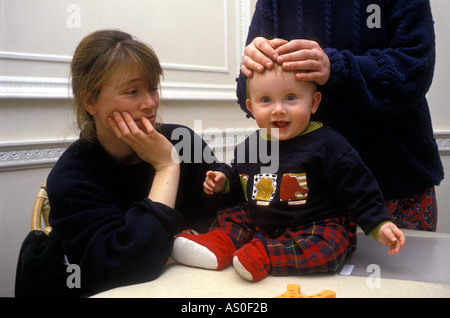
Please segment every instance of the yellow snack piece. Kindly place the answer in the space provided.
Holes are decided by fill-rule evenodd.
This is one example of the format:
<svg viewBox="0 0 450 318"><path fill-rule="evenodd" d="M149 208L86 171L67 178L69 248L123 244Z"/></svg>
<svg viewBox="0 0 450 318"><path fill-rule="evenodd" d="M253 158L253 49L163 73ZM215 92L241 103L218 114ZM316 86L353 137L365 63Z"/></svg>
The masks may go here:
<svg viewBox="0 0 450 318"><path fill-rule="evenodd" d="M281 295L274 298L336 298L336 292L329 290L325 290L319 293L309 296L301 295L300 292L300 285L294 284L288 284L287 287L287 291Z"/></svg>

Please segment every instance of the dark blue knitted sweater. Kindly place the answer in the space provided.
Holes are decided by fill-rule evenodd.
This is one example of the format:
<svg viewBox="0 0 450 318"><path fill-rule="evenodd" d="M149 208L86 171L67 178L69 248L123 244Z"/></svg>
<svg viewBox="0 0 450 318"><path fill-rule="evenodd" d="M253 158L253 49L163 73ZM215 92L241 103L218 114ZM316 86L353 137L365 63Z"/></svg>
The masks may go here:
<svg viewBox="0 0 450 318"><path fill-rule="evenodd" d="M399 199L419 193L434 185L438 185L443 178L443 168L434 137L429 109L425 96L432 82L435 60L435 37L429 0L325 0L305 1L285 0L281 1L259 0L249 30L247 45L257 36L272 38L315 40L323 48L331 63L331 76L327 84L320 88L324 97L314 119L336 129L348 139L374 174L386 199ZM240 73L237 90L238 100L242 109L248 113L245 104L245 77ZM378 17L381 28L374 27L370 22ZM379 16L368 6L378 4Z"/></svg>

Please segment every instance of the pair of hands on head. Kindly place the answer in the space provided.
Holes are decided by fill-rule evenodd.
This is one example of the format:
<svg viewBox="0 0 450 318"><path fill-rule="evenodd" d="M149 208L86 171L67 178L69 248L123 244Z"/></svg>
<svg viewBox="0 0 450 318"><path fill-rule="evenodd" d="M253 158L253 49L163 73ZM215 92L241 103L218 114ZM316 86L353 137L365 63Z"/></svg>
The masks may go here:
<svg viewBox="0 0 450 318"><path fill-rule="evenodd" d="M262 73L265 68L271 69L274 61L282 65L284 70L288 70L299 71L296 75L297 80L304 81L311 81L315 82L319 85L323 85L327 83L330 76L330 62L328 57L317 42L308 40L296 40L288 41L276 38L271 40L268 40L262 37L256 37L245 49L241 65L241 72L248 77L252 76L253 72Z"/></svg>

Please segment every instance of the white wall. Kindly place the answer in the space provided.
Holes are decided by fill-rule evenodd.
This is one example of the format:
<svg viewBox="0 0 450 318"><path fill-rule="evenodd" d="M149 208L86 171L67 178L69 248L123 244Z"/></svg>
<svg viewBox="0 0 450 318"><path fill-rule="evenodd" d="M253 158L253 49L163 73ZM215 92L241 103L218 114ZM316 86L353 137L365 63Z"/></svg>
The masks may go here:
<svg viewBox="0 0 450 318"><path fill-rule="evenodd" d="M0 296L12 296L17 255L21 244L30 229L31 212L35 196L51 167L69 141L77 137L71 106L68 72L71 57L76 46L83 37L95 30L106 28L119 28L132 34L152 46L160 58L165 73L162 89L161 113L164 122L178 122L194 128L194 120L201 119L203 129L232 127L245 128L254 125L237 106L235 94L235 78L238 72L251 12L250 0L192 0L188 1L170 0L107 0L1 0L0 5L0 218L1 222L0 239Z"/></svg>
<svg viewBox="0 0 450 318"><path fill-rule="evenodd" d="M438 210L438 221L437 232L443 232L450 233L450 180L449 176L450 172L450 116L449 107L450 105L448 96L450 79L450 60L447 55L450 50L450 1L446 0L431 0L432 11L435 22L436 42L436 62L435 73L432 85L427 96L430 108L433 124L433 126L440 150L441 157L443 162L446 175L440 186L436 188L437 192Z"/></svg>
<svg viewBox="0 0 450 318"><path fill-rule="evenodd" d="M162 61L165 73L162 89L161 113L164 122L177 122L194 128L194 120L202 119L202 130L255 127L253 120L246 119L235 100L235 83L248 25L256 0L163 0L107 0L0 0L0 236L0 296L13 296L15 270L19 248L30 228L31 212L36 194L55 161L70 141L77 137L71 110L70 90L68 84L68 68L73 51L82 37L99 28L120 28L133 34L153 47ZM445 54L450 50L449 28L450 2L446 0L431 0L436 23L438 54L435 79L429 97L434 125L446 170L450 171L450 115L447 109L447 93L450 80L449 61ZM438 189L439 218L438 231L450 233L450 185L446 179Z"/></svg>

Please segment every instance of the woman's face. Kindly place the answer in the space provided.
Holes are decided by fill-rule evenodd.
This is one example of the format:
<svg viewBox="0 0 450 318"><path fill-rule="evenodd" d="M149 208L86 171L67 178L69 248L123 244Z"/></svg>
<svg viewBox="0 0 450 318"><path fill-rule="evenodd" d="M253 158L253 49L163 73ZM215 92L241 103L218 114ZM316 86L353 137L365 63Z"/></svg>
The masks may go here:
<svg viewBox="0 0 450 318"><path fill-rule="evenodd" d="M106 83L102 87L96 99L86 102L86 109L94 118L99 141L120 142L112 130L108 122L108 118L113 116L115 112L123 113L128 112L135 121L137 126L142 130L145 129L140 119L145 116L154 125L159 104L159 94L158 87L149 87L143 76L137 71L127 72L127 77L119 73Z"/></svg>

